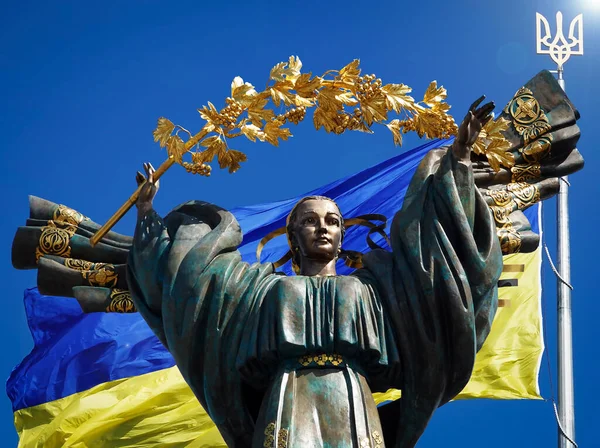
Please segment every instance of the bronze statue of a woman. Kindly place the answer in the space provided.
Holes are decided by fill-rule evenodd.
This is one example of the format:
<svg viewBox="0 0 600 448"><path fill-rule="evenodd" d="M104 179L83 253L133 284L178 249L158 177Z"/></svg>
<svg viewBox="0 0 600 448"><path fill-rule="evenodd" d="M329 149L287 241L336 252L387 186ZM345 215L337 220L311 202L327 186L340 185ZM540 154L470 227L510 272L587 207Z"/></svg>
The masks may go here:
<svg viewBox="0 0 600 448"><path fill-rule="evenodd" d="M472 154L471 148L492 143L477 139L495 106L476 100L463 121L452 146L432 151L422 160L390 228L391 252L377 248L362 256L361 267L348 276L336 276L336 259L350 253L344 246L345 221L336 203L324 197L309 197L299 201L288 216L286 231L296 276L278 274L273 263L246 264L237 250L242 241L241 229L232 214L207 202L185 202L162 220L151 207L158 188L151 165L145 164L146 177L138 172L138 183L143 184L138 202L138 220L133 238L111 232L94 248L89 238L101 227L74 210L37 198L31 198L31 214L26 226L18 228L13 244L13 265L20 269L38 269L38 287L43 294L75 297L86 312L133 311L133 306L112 308L114 300L130 292L141 315L172 354L181 373L230 447L414 447L435 409L458 395L470 378L476 354L488 334L497 306L497 283L502 267L502 254L534 250L540 243L521 210L558 192L558 178L581 169L584 160L575 148L580 132L576 123L579 114L549 72L541 72L520 89L502 112L510 126L504 133L514 165L494 168L488 158ZM402 398L377 408L371 393L399 389Z"/></svg>
<svg viewBox="0 0 600 448"><path fill-rule="evenodd" d="M494 221L484 198L474 184L469 150L495 106L491 103L480 107L483 97L472 105L451 147L431 152L423 161L413 179L401 210L396 214L391 227L391 252L376 249L363 256L363 267L349 276L337 276L335 267L344 239L344 219L336 203L324 197L308 197L298 202L288 217L287 232L299 276L278 275L271 263L247 265L236 250L243 237L235 218L224 209L202 202L186 202L162 220L151 207L158 187L151 165L145 164L147 180L138 201L138 219L128 266L128 284L139 311L173 355L182 374L230 447L359 447L413 447L435 409L458 394L469 380L476 353L487 336L497 305L497 283L502 267L502 255ZM391 388L400 389L403 398L378 410L371 393ZM144 176L138 172L138 183L144 182Z"/></svg>

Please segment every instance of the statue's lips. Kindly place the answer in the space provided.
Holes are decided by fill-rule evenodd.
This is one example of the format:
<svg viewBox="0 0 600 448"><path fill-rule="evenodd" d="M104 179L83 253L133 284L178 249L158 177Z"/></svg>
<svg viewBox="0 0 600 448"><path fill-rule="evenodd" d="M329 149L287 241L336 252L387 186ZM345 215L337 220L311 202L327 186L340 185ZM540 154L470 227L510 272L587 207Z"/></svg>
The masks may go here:
<svg viewBox="0 0 600 448"><path fill-rule="evenodd" d="M316 238L315 243L317 245L326 245L331 244L331 240L325 237L321 237L317 239Z"/></svg>

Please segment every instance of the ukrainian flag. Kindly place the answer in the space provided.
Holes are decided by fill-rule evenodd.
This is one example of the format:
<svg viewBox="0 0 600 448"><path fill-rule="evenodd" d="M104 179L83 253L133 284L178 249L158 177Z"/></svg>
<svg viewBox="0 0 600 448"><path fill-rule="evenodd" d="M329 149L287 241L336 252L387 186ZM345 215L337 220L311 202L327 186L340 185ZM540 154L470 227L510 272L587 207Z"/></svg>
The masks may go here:
<svg viewBox="0 0 600 448"><path fill-rule="evenodd" d="M542 328L541 299L541 272L542 252L541 243L534 252L505 255L503 272L499 284L499 307L493 322L490 333L483 346L477 355L474 370L471 378L465 389L455 398L530 399L541 399L538 378L544 346ZM524 212L531 223L532 230L541 235L541 203Z"/></svg>
<svg viewBox="0 0 600 448"><path fill-rule="evenodd" d="M19 447L80 447L99 446L122 447L216 447L225 445L216 428L202 408L174 365L173 359L138 314L84 313L75 299L41 296L36 288L25 292L25 306L34 343L34 349L13 371L7 383L7 392L12 402L16 429L20 438ZM534 253L506 256L500 292L500 306L489 337L478 355L473 378L458 398L540 398L537 379L543 347L541 329L540 296L540 275L541 251L539 247ZM450 142L436 140L402 154L376 166L307 193L329 196L337 201L343 213L349 217L370 213L380 213L390 218L401 207L404 194L419 162L428 151ZM254 262L256 246L262 237L280 226L298 197L283 201L232 210L246 233L240 251L246 261ZM263 251L263 261L275 261L288 250L287 243L284 237L273 240ZM346 247L367 252L364 229L351 228L346 235ZM525 212L534 232L540 232L537 205ZM392 390L374 397L380 406L400 397L400 391ZM348 273L348 267L339 266L339 274Z"/></svg>

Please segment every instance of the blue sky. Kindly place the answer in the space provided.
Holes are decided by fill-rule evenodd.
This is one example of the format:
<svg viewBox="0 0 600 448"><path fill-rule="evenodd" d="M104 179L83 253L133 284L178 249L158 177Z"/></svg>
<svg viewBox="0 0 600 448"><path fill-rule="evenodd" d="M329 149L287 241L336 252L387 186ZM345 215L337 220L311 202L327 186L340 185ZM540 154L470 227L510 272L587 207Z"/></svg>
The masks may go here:
<svg viewBox="0 0 600 448"><path fill-rule="evenodd" d="M384 82L405 83L421 94L434 78L448 89L448 101L458 122L474 99L484 93L502 108L517 89L543 68L553 68L549 57L535 55L535 11L543 13L553 25L555 12L562 9L567 24L579 12L584 12L585 56L571 59L566 66L567 93L580 112L582 135L578 146L587 161L585 170L571 177L571 216L576 425L579 446L596 446L596 403L600 306L596 298L599 184L595 173L600 157L593 142L598 119L600 49L600 2L570 0L475 2L355 2L322 2L141 2L3 2L0 38L0 134L4 138L1 153L4 218L1 223L0 274L5 296L0 321L0 338L4 341L0 375L5 378L32 347L22 304L22 290L35 284L35 271L16 271L10 265L10 248L15 229L28 218L28 193L70 206L103 223L133 191L136 171L145 160L158 165L166 156L151 139L157 118L163 115L195 132L202 125L195 110L210 101L220 105L229 94L230 81L238 75L262 88L272 65L298 54L306 70L318 75L359 58L366 73L376 73ZM374 135L354 134L336 136L315 132L309 120L292 129L294 137L278 148L235 139L232 146L247 153L249 160L235 176L215 169L210 179L193 176L176 166L164 176L155 207L162 215L184 200L203 199L229 208L291 197L384 160L398 153L386 128L380 127ZM482 400L449 404L437 412L418 447L469 446L501 447L552 446L557 436L551 402L500 402ZM545 262L543 282L548 351L555 386L556 280ZM10 404L4 395L0 400L0 439L6 447L17 443ZM549 200L544 213L545 237L551 252L555 254L555 200ZM547 362L543 360L540 382L544 398L556 393L550 389ZM131 235L135 216L130 213L115 229ZM418 145L418 138L410 136L401 150Z"/></svg>

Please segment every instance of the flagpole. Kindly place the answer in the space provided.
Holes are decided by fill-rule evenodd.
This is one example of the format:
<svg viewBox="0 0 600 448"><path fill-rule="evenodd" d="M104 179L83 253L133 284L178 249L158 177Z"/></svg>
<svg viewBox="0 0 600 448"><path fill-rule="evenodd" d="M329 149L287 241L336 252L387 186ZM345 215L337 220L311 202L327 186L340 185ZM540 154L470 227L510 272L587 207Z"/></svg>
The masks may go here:
<svg viewBox="0 0 600 448"><path fill-rule="evenodd" d="M558 387L558 422L559 426L558 441L558 448L570 448L575 446L575 421L573 367L571 295L569 214L568 201L569 184L567 176L559 178L559 191L557 199L557 236L558 258L557 311ZM569 36L570 42L564 37L562 23L562 12L556 12L556 36L552 38L548 21L540 14L536 13L537 54L549 54L557 64L556 74L559 85L565 91L564 70L564 64L571 55L583 55L583 23L581 14L571 22ZM576 26L578 32L575 37Z"/></svg>
<svg viewBox="0 0 600 448"><path fill-rule="evenodd" d="M558 433L559 448L569 448L574 445L562 434L563 430L571 441L575 440L574 384L573 377L571 287L570 250L569 215L568 198L569 185L567 175L559 179L559 191L557 199L557 227L558 269L560 277L557 282L557 320L558 330L557 334L558 356L558 413L562 428ZM558 71L558 83L565 90L562 66Z"/></svg>

